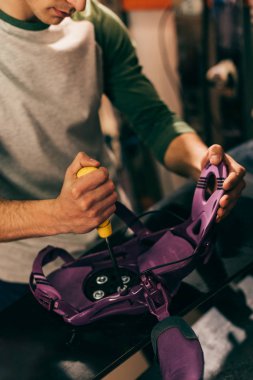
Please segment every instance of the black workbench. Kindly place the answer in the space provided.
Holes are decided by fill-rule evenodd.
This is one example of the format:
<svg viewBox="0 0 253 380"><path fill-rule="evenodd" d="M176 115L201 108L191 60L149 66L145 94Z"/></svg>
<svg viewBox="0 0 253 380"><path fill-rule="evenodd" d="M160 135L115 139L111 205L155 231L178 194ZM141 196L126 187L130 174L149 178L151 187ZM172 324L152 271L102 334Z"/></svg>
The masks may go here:
<svg viewBox="0 0 253 380"><path fill-rule="evenodd" d="M155 318L148 314L137 316L116 316L79 328L74 328L66 324L56 315L48 312L40 306L30 293L11 306L0 313L0 380L81 380L100 379L140 349L146 347L150 341L150 332L152 327L156 322ZM172 304L172 313L182 315L204 304L227 284L232 280L249 272L253 266L253 258L250 251L235 257L228 256L222 259L215 254L207 266L200 266L198 273L196 271L186 279ZM171 214L178 212L177 204ZM159 215L159 223L162 221Z"/></svg>

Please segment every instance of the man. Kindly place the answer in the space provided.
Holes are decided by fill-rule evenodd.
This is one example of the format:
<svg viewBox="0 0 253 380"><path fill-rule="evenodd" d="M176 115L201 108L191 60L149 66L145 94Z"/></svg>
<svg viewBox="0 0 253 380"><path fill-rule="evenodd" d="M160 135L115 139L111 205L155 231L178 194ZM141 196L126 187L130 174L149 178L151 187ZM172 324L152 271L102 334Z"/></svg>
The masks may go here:
<svg viewBox="0 0 253 380"><path fill-rule="evenodd" d="M170 170L197 179L202 166L209 162L219 164L223 159L229 168L229 176L223 184L227 194L222 197L217 215L217 221L222 220L235 204L244 186L244 168L223 152L220 146L214 145L208 149L190 127L178 118L162 103L151 84L143 75L127 32L119 20L107 9L95 1L75 0L0 0L0 121L1 125L0 144L0 199L0 278L6 281L26 282L31 268L31 263L38 250L49 244L63 247L73 253L82 251L88 235L84 235L113 214L117 197L114 185L116 180L109 154L105 146L99 124L98 111L102 94L106 94L115 106L128 117L135 130L160 161ZM104 167L79 179L75 178L78 171L83 166L99 166L101 162L109 171L114 183L109 179L108 171ZM79 21L73 21L70 17L74 12L85 10L85 14L81 16Z"/></svg>

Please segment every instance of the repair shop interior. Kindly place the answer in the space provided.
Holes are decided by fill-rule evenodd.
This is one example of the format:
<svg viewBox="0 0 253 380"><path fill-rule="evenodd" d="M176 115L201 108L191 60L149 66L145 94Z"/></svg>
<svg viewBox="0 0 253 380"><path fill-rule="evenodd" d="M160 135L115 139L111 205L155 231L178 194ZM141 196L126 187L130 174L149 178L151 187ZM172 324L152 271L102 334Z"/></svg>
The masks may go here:
<svg viewBox="0 0 253 380"><path fill-rule="evenodd" d="M22 0L0 1L0 220L0 380L253 380L253 79L253 0Z"/></svg>

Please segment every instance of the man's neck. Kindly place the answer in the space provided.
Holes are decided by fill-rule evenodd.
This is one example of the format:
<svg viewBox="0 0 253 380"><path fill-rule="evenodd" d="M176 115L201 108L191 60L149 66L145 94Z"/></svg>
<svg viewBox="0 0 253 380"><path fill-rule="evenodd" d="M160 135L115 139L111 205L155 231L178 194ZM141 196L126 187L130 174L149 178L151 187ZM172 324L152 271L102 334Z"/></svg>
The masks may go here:
<svg viewBox="0 0 253 380"><path fill-rule="evenodd" d="M29 7L22 1L18 0L7 0L9 1L4 0L0 0L0 10L2 11L10 16L19 20L27 20L32 19L34 15L33 14Z"/></svg>

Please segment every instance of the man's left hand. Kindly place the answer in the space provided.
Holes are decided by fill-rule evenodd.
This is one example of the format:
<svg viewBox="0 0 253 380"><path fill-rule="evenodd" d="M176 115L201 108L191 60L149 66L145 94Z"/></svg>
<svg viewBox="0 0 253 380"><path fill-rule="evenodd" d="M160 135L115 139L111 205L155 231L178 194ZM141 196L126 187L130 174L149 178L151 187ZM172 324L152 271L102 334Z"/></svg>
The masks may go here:
<svg viewBox="0 0 253 380"><path fill-rule="evenodd" d="M219 165L221 161L224 161L228 169L228 176L225 180L223 184L223 188L225 191L225 193L220 200L219 205L220 206L217 212L216 222L219 222L228 215L231 210L235 205L241 194L246 185L244 180L245 172L246 172L244 167L238 163L229 155L224 153L223 148L219 145L215 144L210 147L209 148L201 163L201 167L204 168L208 162L215 165Z"/></svg>

